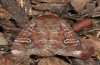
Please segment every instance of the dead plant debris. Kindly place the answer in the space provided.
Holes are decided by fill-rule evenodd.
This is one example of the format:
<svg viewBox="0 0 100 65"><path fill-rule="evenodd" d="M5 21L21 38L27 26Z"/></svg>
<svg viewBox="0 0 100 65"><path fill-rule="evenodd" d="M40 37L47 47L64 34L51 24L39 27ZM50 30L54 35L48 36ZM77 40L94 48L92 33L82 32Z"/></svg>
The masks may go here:
<svg viewBox="0 0 100 65"><path fill-rule="evenodd" d="M15 57L11 57L11 48L15 39L20 31L23 27L23 26L29 22L30 22L30 20L35 18L39 16L47 13L51 13L57 15L61 18L67 21L73 29L76 34L78 38L85 38L83 39L92 43L95 49L95 54L88 59L84 60L85 59L79 59L75 57L71 57L73 56L66 58L67 57L56 55L58 56L46 57L36 56L34 55L30 56L28 60L24 59L21 59L20 63L18 65L100 65L100 17L100 0L0 0L0 65L13 65L13 64L13 63L17 63L18 62L11 59ZM16 58L14 59L19 59L17 58ZM18 64L14 64L14 65L16 65Z"/></svg>

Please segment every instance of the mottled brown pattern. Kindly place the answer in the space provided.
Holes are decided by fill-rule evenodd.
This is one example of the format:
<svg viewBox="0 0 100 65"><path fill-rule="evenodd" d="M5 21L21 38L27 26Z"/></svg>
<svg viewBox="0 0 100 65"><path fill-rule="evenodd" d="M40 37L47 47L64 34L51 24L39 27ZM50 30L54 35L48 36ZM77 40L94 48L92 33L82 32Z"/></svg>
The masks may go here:
<svg viewBox="0 0 100 65"><path fill-rule="evenodd" d="M83 56L85 52L82 50L85 50L86 52L85 46L86 48L88 47L80 44L83 44L83 40L81 43L81 41L77 36L73 29L72 30L71 26L67 23L68 22L60 18L56 15L52 14L43 14L45 15L41 15L27 23L27 24L23 26L23 28L16 39L15 40L12 47L12 51L11 52L15 55L23 54L30 55L32 54L42 56L49 56L56 55L71 56L77 57L83 54ZM93 53L90 54L90 55L91 56ZM91 50L86 51L88 52ZM86 54L88 54L87 52Z"/></svg>
<svg viewBox="0 0 100 65"><path fill-rule="evenodd" d="M56 55L69 56L78 57L76 58L85 59L90 58L92 54L93 55L95 53L95 49L94 45L90 44L92 43L85 40L81 39L80 40L74 31L71 27L67 22L67 21L64 20L60 18L56 15L52 14L43 14L45 15L41 15L27 23L28 24L23 25L23 27L19 33L12 46L11 53L6 53L2 56L1 54L0 59L0 60L2 64L3 65L18 65L22 63L23 62L28 61L26 60L30 59L30 55L44 56L52 56ZM52 65L56 63L51 62L51 61L49 58L46 60L45 60L39 62L41 65L41 62L45 64L45 61L50 61L51 63ZM57 61L53 58L52 60L53 60L58 63L58 65L61 64L57 62L60 61L62 62L62 61L58 59L58 61ZM68 63L63 63L66 64Z"/></svg>

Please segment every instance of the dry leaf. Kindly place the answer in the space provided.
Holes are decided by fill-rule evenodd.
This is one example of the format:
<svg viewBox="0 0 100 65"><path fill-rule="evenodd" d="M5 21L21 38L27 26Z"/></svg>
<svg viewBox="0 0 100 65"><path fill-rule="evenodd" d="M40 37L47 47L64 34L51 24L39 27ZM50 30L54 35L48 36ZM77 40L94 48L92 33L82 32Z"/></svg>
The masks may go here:
<svg viewBox="0 0 100 65"><path fill-rule="evenodd" d="M13 17L12 16L8 11L6 11L0 4L0 18L3 19L7 19L7 20Z"/></svg>
<svg viewBox="0 0 100 65"><path fill-rule="evenodd" d="M52 58L45 58L40 60L38 64L39 65L71 65L66 62L60 59L55 57L50 57Z"/></svg>
<svg viewBox="0 0 100 65"><path fill-rule="evenodd" d="M90 2L92 0L73 0L71 3L71 4L77 12L79 12L83 10L83 9L86 5L86 4Z"/></svg>
<svg viewBox="0 0 100 65"><path fill-rule="evenodd" d="M56 12L61 11L65 8L63 7L67 4L63 4L59 3L60 4L56 3L38 3L40 4L32 5L32 6L34 9L39 10L46 10L47 11L48 10L54 12L58 11Z"/></svg>
<svg viewBox="0 0 100 65"><path fill-rule="evenodd" d="M91 42L92 42L92 43L95 47L96 51L96 55L100 50L100 39L97 38L91 35L88 35L86 36L90 38L85 40L87 40Z"/></svg>
<svg viewBox="0 0 100 65"><path fill-rule="evenodd" d="M68 0L32 0L34 3L34 1L39 2L56 2L61 3L68 2Z"/></svg>
<svg viewBox="0 0 100 65"><path fill-rule="evenodd" d="M6 39L4 37L3 33L0 33L0 45L8 45L8 43Z"/></svg>
<svg viewBox="0 0 100 65"><path fill-rule="evenodd" d="M6 58L1 55L0 56L0 65L13 65L13 61L7 58Z"/></svg>

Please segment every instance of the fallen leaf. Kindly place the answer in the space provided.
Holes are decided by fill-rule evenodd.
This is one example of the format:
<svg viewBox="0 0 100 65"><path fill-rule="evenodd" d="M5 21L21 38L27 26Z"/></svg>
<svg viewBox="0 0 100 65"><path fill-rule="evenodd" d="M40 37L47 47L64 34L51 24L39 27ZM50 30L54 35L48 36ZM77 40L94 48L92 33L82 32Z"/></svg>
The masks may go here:
<svg viewBox="0 0 100 65"><path fill-rule="evenodd" d="M91 42L91 44L93 44L95 48L96 52L97 55L100 51L100 39L95 37L91 35L85 35L89 38L85 40L87 40Z"/></svg>
<svg viewBox="0 0 100 65"><path fill-rule="evenodd" d="M35 5L32 5L32 6L35 10L44 11L42 10L46 11L49 10L47 11L55 12L62 11L64 8L66 4L58 3L39 3Z"/></svg>
<svg viewBox="0 0 100 65"><path fill-rule="evenodd" d="M76 11L79 12L83 10L87 3L88 3L92 0L72 0L71 4Z"/></svg>
<svg viewBox="0 0 100 65"><path fill-rule="evenodd" d="M68 2L68 0L32 0L34 3L34 1L39 2L56 2L61 3Z"/></svg>
<svg viewBox="0 0 100 65"><path fill-rule="evenodd" d="M45 58L40 60L38 64L39 65L71 65L66 62L60 59L55 57L50 57L52 58Z"/></svg>
<svg viewBox="0 0 100 65"><path fill-rule="evenodd" d="M0 33L0 45L8 45L8 43L6 39L4 37L3 33Z"/></svg>

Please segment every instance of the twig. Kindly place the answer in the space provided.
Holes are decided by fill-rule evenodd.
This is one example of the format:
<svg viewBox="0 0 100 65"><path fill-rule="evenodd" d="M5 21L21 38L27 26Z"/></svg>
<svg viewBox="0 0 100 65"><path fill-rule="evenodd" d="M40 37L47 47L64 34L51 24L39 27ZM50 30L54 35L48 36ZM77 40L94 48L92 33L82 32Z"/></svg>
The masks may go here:
<svg viewBox="0 0 100 65"><path fill-rule="evenodd" d="M98 39L100 35L100 31L99 31L96 36Z"/></svg>

